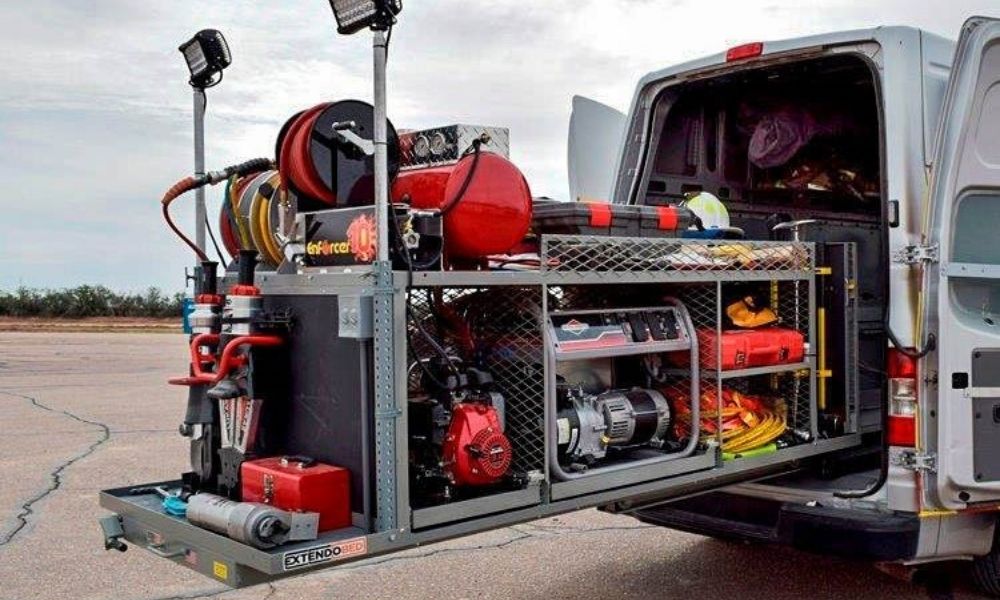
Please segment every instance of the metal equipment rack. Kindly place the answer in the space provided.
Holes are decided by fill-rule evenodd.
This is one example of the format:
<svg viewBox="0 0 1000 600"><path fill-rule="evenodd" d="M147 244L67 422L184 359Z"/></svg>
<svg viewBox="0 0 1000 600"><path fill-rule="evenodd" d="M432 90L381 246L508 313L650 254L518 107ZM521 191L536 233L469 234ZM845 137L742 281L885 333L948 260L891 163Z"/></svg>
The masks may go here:
<svg viewBox="0 0 1000 600"><path fill-rule="evenodd" d="M162 513L156 493L125 488L101 492L101 506L120 515L125 539L233 586L249 585L318 568L583 508L622 502L638 505L771 474L800 459L859 445L857 432L820 440L816 404L815 248L812 243L568 236L544 236L541 241L541 269L534 271L379 272L378 267L336 272L302 268L298 274L259 273L256 280L264 295L338 296L339 336L374 341L375 364L372 418L375 423L372 490L376 514L373 525L328 532L316 540L260 551ZM723 460L719 439L703 438L689 456L619 469L599 475L561 481L552 476L553 415L551 344L546 343L544 322L553 311L634 307L634 298L674 296L683 303L694 327L722 331L726 288L746 282L769 284L775 309L784 324L802 331L810 349L801 363L732 371L700 369L693 387L689 371L676 371L677 386L720 392L724 385L740 387L763 378L784 390L788 426L808 434L801 443L767 455ZM507 404L507 428L518 467L532 475L524 489L415 509L411 506L408 473L407 390L412 351L419 351L419 340L408 334L409 321L427 314L435 297L454 301L488 294L490 313L473 322L498 342L487 360ZM719 349L700 347L701 362ZM295 558L305 553L320 558L303 564ZM392 340L391 347L379 347L380 335ZM364 549L349 554L343 548Z"/></svg>

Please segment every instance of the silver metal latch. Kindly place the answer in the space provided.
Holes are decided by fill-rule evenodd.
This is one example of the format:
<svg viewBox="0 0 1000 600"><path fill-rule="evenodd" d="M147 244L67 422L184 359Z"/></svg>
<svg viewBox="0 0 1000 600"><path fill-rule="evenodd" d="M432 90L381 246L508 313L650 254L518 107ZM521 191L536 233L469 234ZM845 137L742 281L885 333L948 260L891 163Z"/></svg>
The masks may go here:
<svg viewBox="0 0 1000 600"><path fill-rule="evenodd" d="M932 454L920 454L911 450L904 450L898 454L894 455L891 464L915 471L922 472L936 473L936 455Z"/></svg>
<svg viewBox="0 0 1000 600"><path fill-rule="evenodd" d="M931 245L912 245L901 248L893 253L893 262L897 263L915 265L913 264L936 263L939 259L939 248L936 243Z"/></svg>

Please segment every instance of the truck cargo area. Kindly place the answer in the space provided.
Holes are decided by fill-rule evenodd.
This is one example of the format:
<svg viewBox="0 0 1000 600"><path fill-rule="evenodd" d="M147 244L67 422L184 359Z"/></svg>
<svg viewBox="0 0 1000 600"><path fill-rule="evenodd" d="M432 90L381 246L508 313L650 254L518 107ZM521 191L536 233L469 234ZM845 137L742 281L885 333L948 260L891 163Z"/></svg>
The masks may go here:
<svg viewBox="0 0 1000 600"><path fill-rule="evenodd" d="M825 418L836 419L834 406L849 393L855 372L860 415L857 427L873 452L879 452L883 409L887 401L884 369L887 343L885 325L888 303L888 230L893 210L883 192L885 184L881 97L872 61L860 49L842 48L812 57L776 57L762 65L730 66L722 73L716 71L650 85L657 89L649 128L649 142L632 196L634 203L658 206L677 204L702 191L716 195L727 207L732 226L742 229L748 239L787 239L790 233L774 227L780 223L805 222L797 228L797 239L817 243L818 265L830 264L838 244L852 243L857 251L857 310L854 325L829 312L822 336L826 344L828 376L824 396L829 409ZM830 307L829 279L820 278L820 290Z"/></svg>

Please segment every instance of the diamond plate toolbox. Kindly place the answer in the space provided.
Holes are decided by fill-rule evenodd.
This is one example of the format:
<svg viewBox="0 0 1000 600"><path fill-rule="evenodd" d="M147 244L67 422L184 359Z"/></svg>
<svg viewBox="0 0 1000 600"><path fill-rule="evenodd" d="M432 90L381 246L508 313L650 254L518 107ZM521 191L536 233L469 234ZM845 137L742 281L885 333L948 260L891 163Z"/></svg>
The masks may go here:
<svg viewBox="0 0 1000 600"><path fill-rule="evenodd" d="M457 162L465 152L471 148L474 140L486 135L488 140L480 149L509 158L509 132L508 128L463 124L457 124L400 133L399 138L401 152L399 167L403 170L450 164Z"/></svg>

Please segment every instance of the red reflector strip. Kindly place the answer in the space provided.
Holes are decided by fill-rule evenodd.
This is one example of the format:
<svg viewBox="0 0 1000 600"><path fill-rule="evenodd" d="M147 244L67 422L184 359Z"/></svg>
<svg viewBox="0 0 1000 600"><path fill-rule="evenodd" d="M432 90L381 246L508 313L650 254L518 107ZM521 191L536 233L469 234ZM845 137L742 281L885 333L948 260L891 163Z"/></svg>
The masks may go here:
<svg viewBox="0 0 1000 600"><path fill-rule="evenodd" d="M760 56L763 51L763 42L754 42L733 47L726 51L726 60L727 62Z"/></svg>
<svg viewBox="0 0 1000 600"><path fill-rule="evenodd" d="M658 221L658 229L663 230L673 230L677 229L678 219L676 208L672 206L662 206L657 207Z"/></svg>
<svg viewBox="0 0 1000 600"><path fill-rule="evenodd" d="M887 438L889 445L894 446L904 446L911 447L915 446L916 430L916 425L915 418L911 416L896 416L890 415L888 419Z"/></svg>
<svg viewBox="0 0 1000 600"><path fill-rule="evenodd" d="M604 203L590 203L588 206L590 213L590 226L595 227L609 227L612 222L612 212L610 204Z"/></svg>

